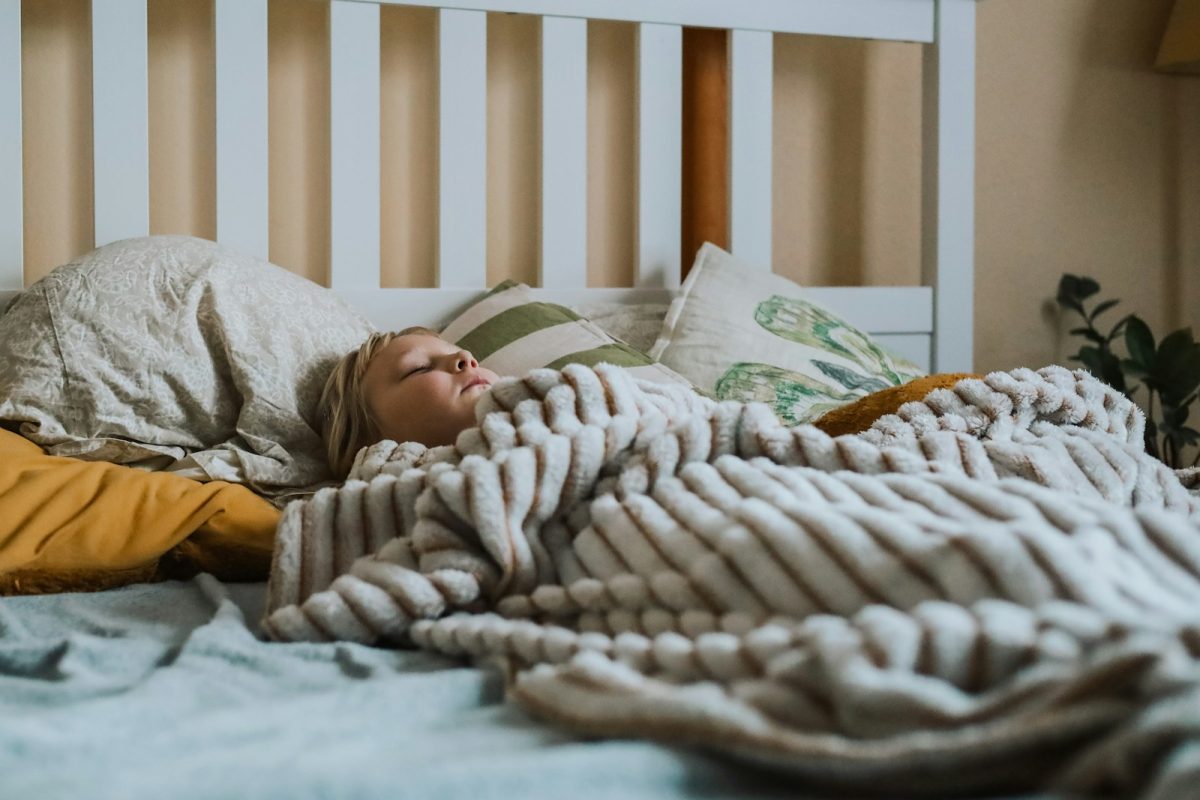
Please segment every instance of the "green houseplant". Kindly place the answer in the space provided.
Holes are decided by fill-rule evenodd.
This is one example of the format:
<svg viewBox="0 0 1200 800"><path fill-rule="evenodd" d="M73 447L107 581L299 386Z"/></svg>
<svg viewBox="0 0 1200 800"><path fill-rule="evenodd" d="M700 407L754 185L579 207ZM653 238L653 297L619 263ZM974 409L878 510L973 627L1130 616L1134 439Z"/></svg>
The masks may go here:
<svg viewBox="0 0 1200 800"><path fill-rule="evenodd" d="M1098 318L1120 302L1115 299L1102 300L1088 309L1088 301L1100 292L1100 283L1089 277L1064 274L1059 283L1056 300L1059 307L1079 315L1085 324L1071 329L1070 334L1083 338L1085 342L1071 359L1080 362L1094 375L1136 401L1144 388L1146 419L1145 443L1147 451L1174 468L1184 467L1184 450L1200 442L1200 431L1187 425L1191 408L1196 404L1200 382L1200 344L1195 341L1190 327L1176 330L1157 343L1149 326L1135 314L1127 314L1106 331L1096 326ZM1116 345L1123 345L1124 356L1117 351ZM1190 465L1200 463L1199 456Z"/></svg>

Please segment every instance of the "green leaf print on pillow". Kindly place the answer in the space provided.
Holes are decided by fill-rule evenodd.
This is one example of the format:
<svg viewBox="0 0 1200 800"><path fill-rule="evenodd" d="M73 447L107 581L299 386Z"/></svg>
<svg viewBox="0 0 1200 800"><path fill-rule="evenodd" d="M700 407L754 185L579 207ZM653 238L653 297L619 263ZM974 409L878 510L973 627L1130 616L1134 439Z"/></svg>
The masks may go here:
<svg viewBox="0 0 1200 800"><path fill-rule="evenodd" d="M884 385L898 385L920 374L916 367L888 354L863 333L825 310L800 300L774 295L756 306L755 321L767 331L784 339L843 357L861 366L869 374L878 375L890 383Z"/></svg>
<svg viewBox="0 0 1200 800"><path fill-rule="evenodd" d="M887 388L892 385L877 377L869 377L847 368L827 362L814 359L812 362L823 374L836 381L846 389L859 394L867 394Z"/></svg>
<svg viewBox="0 0 1200 800"><path fill-rule="evenodd" d="M793 425L809 422L827 411L841 406L861 396L861 392L844 393L811 377L768 364L739 362L728 369L716 383L715 392L717 399L767 403L786 424Z"/></svg>

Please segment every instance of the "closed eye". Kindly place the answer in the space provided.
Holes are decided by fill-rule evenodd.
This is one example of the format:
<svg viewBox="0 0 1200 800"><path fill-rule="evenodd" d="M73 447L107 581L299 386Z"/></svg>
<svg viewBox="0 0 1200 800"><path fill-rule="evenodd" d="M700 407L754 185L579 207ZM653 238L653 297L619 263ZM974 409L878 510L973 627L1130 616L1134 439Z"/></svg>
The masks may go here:
<svg viewBox="0 0 1200 800"><path fill-rule="evenodd" d="M426 364L414 368L402 375L401 380L416 374L430 370L432 368L430 364Z"/></svg>

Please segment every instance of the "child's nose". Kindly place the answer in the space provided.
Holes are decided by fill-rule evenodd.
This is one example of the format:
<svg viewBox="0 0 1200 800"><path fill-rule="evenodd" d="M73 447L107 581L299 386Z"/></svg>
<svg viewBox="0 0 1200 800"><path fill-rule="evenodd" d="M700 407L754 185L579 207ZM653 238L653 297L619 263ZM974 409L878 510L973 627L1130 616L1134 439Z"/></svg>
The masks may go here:
<svg viewBox="0 0 1200 800"><path fill-rule="evenodd" d="M462 351L456 355L455 364L457 370L461 371L468 368L478 368L478 363L471 353L466 351Z"/></svg>

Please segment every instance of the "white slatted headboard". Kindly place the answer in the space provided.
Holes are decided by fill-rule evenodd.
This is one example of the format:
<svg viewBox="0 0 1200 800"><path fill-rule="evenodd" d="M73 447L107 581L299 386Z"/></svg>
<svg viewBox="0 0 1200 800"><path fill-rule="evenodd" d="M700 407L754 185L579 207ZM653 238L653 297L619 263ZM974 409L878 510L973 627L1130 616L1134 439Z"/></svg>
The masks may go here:
<svg viewBox="0 0 1200 800"><path fill-rule="evenodd" d="M730 234L734 255L765 267L771 263L772 33L780 32L926 42L924 76L923 287L813 288L808 293L900 351L939 371L969 371L972 362L975 0L496 0L395 0L398 4L437 7L439 16L439 198L437 289L380 289L380 6L393 0L330 0L331 286L382 324L440 321L475 298L486 282L486 13L496 11L541 15L541 291L547 299L570 303L664 299L680 277L682 26L716 27L730 30ZM638 137L635 289L610 290L586 288L586 54L588 18L637 22ZM145 0L92 0L95 245L149 233L147 22ZM267 0L215 0L217 240L265 258L268 244ZM23 287L20 0L0 0L0 306Z"/></svg>

